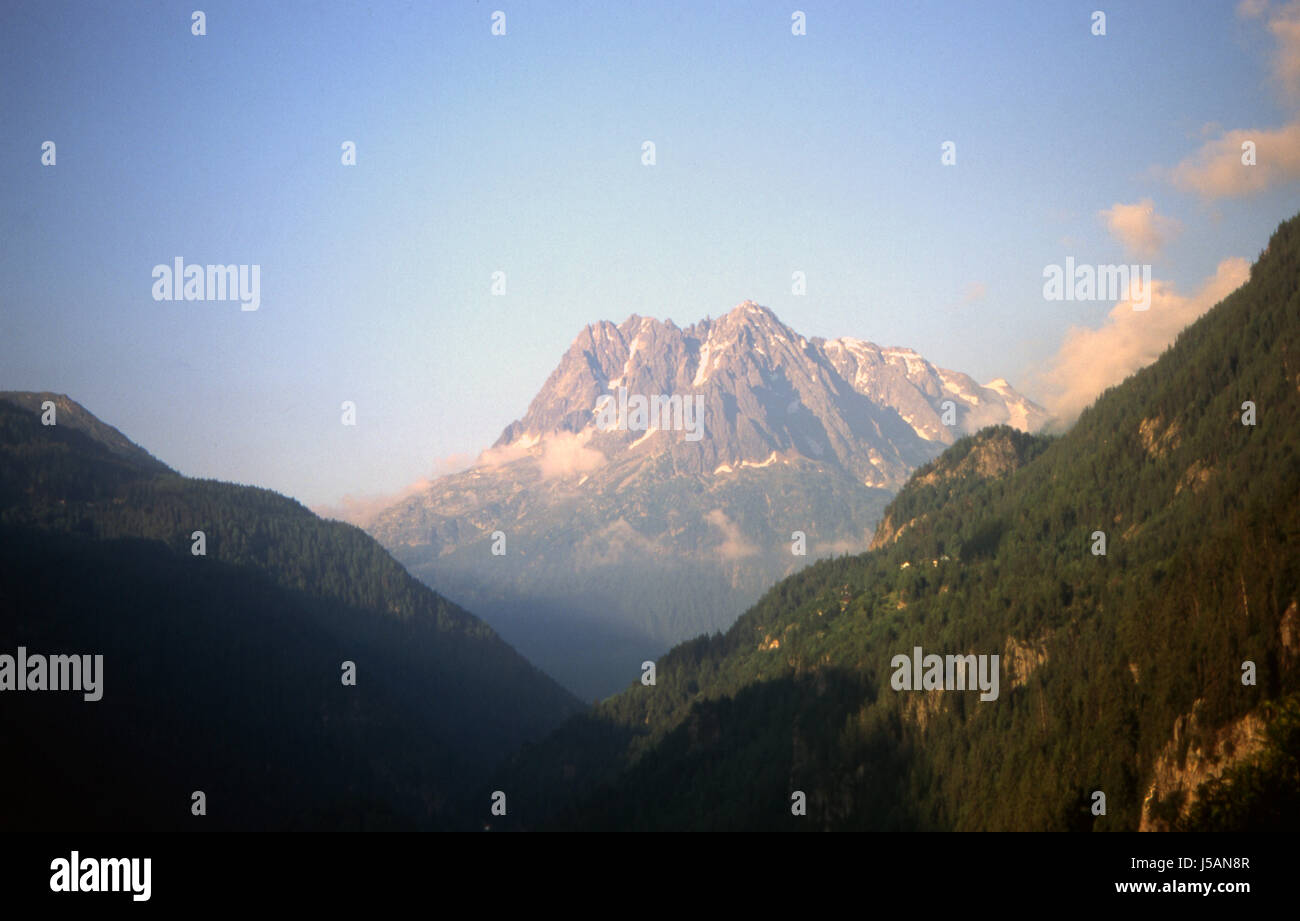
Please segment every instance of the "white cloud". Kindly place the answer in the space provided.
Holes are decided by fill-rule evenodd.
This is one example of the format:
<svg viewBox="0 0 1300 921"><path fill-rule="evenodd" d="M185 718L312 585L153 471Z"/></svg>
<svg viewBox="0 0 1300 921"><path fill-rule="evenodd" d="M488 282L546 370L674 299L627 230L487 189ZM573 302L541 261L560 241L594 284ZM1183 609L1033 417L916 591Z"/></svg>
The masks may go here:
<svg viewBox="0 0 1300 921"><path fill-rule="evenodd" d="M1169 179L1178 187L1198 194L1207 199L1237 198L1258 194L1270 188L1300 178L1300 120L1274 130L1235 130L1207 143L1168 172ZM1250 141L1255 145L1256 166L1243 165L1243 143Z"/></svg>
<svg viewBox="0 0 1300 921"><path fill-rule="evenodd" d="M540 437L523 437L509 444L486 450L478 457L477 466L500 467L526 457L534 458L542 477L550 479L593 470L605 462L605 454L588 446L593 430L589 428L579 433L559 432Z"/></svg>
<svg viewBox="0 0 1300 921"><path fill-rule="evenodd" d="M311 511L323 518L344 521L366 529L381 512L404 499L425 492L436 478L466 469L471 465L472 458L467 454L453 454L436 460L429 476L420 478L400 490L390 493L368 494L356 496L347 494L336 503L313 507Z"/></svg>
<svg viewBox="0 0 1300 921"><path fill-rule="evenodd" d="M1158 255L1167 241L1181 229L1180 224L1174 219L1156 214L1152 199L1148 198L1133 204L1116 203L1109 209L1098 212L1106 220L1109 232L1121 242L1128 253L1142 259L1151 259Z"/></svg>
<svg viewBox="0 0 1300 921"><path fill-rule="evenodd" d="M1268 28L1276 40L1278 45L1273 64L1273 75L1288 98L1293 102L1300 102L1300 0L1293 0L1269 16Z"/></svg>
<svg viewBox="0 0 1300 921"><path fill-rule="evenodd" d="M1239 129L1223 132L1164 174L1177 187L1194 192L1208 200L1249 196L1300 178L1300 118L1294 118L1280 127L1269 129ZM1271 75L1286 105L1295 113L1300 106L1300 0L1273 6L1262 0L1242 0L1236 12L1244 18L1264 20L1276 43L1270 62ZM1251 141L1255 148L1255 165L1243 164L1243 145Z"/></svg>
<svg viewBox="0 0 1300 921"><path fill-rule="evenodd" d="M600 451L586 446L592 431L588 429L579 434L569 433L560 433L547 437L543 442L543 450L539 465L543 477L550 479L595 470L607 460Z"/></svg>
<svg viewBox="0 0 1300 921"><path fill-rule="evenodd" d="M1249 263L1240 257L1223 260L1195 294L1186 297L1178 294L1169 282L1153 280L1150 309L1136 312L1128 300L1117 302L1100 328L1073 327L1068 331L1061 347L1039 376L1037 390L1060 424L1070 423L1107 388L1121 382L1130 375L1155 361L1174 340L1178 333L1246 281L1249 275Z"/></svg>
<svg viewBox="0 0 1300 921"><path fill-rule="evenodd" d="M739 559L757 554L760 549L745 538L740 529L721 509L714 509L706 514L705 519L708 523L716 527L722 532L723 540L714 550L723 558L729 560Z"/></svg>

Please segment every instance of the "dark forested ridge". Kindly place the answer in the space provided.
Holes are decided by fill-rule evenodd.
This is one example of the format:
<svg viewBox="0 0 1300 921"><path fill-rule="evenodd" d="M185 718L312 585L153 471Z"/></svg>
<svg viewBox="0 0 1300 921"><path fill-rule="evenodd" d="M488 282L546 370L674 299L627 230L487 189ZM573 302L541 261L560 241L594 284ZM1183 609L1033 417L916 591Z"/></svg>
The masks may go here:
<svg viewBox="0 0 1300 921"><path fill-rule="evenodd" d="M742 829L982 829L1295 828L1300 820L1300 613L1300 217L1281 225L1244 285L1187 329L1157 362L1102 395L1066 436L1045 439L993 428L961 441L915 476L889 507L871 553L819 562L773 587L731 630L678 645L658 662L655 686L637 684L523 751L494 785L514 791L512 823L519 827ZM963 691L895 691L891 658L919 646L928 654L999 654L1002 684L996 701ZM807 816L791 814L795 791L807 794ZM1245 402L1254 403L1255 425L1242 424ZM1254 663L1256 682L1242 683L1245 662ZM1098 530L1106 535L1105 555L1095 554Z"/></svg>
<svg viewBox="0 0 1300 921"><path fill-rule="evenodd" d="M579 702L512 650L485 624L412 579L379 545L354 526L321 520L297 503L270 491L181 477L62 395L0 393L0 654L103 654L103 698L89 702L76 692L7 692L0 696L0 725L6 752L0 777L13 796L0 819L5 828L94 828L135 829L445 827L457 824L448 807L496 761L580 709ZM202 790L208 799L207 817L191 816L191 793ZM57 425L42 426L40 404L56 403ZM356 686L341 683L343 661L356 663ZM206 556L191 553L194 531L205 532Z"/></svg>

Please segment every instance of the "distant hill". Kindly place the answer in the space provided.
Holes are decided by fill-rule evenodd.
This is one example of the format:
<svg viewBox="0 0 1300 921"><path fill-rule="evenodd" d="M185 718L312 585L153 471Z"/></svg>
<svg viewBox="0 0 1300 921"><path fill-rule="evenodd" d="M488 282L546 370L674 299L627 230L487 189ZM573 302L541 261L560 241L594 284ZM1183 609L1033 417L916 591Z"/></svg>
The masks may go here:
<svg viewBox="0 0 1300 921"><path fill-rule="evenodd" d="M1192 325L1158 361L1102 395L1064 437L1033 437L999 426L963 439L915 474L887 509L871 553L822 561L776 585L728 631L682 643L658 660L655 685L636 684L523 751L493 785L513 792L515 826L603 829L919 829L982 830L1295 829L1300 818L1300 216L1281 225L1245 284ZM895 690L895 658L916 648L937 655L999 655L1000 694L992 701L963 690ZM791 814L795 793L806 795L806 816Z"/></svg>
<svg viewBox="0 0 1300 921"><path fill-rule="evenodd" d="M858 339L806 339L781 322L771 310L747 300L723 316L686 327L634 315L619 325L604 320L581 331L520 420L508 425L495 445L468 470L445 476L362 524L419 578L479 612L527 655L587 699L619 689L646 658L702 631L724 629L773 582L820 557L864 549L885 505L910 472L964 434L997 422L1032 431L1047 421L1047 413L999 379L982 386L965 374L935 367L910 348L885 348ZM699 414L638 419L632 400L666 398ZM626 405L625 425L600 415L605 400L611 417ZM506 541L500 555L491 552L497 532Z"/></svg>
<svg viewBox="0 0 1300 921"><path fill-rule="evenodd" d="M265 490L181 477L63 395L0 394L0 654L103 655L103 698L91 703L75 692L0 692L0 730L6 742L0 780L14 795L0 815L0 828L13 829L253 829L370 827L435 828L461 826L449 805L500 758L582 709L580 702L517 654L485 624L416 581L375 542L354 526L321 520L292 500ZM42 426L40 406L47 399L55 402L57 425ZM192 792L207 795L207 816L191 816ZM356 686L341 683L345 660L356 664ZM205 532L206 556L192 554L195 531Z"/></svg>

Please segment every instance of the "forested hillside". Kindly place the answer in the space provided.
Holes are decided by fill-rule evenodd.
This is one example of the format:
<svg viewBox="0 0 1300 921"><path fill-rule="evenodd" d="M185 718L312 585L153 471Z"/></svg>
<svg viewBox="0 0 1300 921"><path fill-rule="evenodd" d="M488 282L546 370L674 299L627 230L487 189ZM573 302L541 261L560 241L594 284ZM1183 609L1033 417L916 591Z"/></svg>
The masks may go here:
<svg viewBox="0 0 1300 921"><path fill-rule="evenodd" d="M1300 668L1300 217L1281 225L1245 285L1184 331L1159 361L1103 394L1066 435L1050 440L992 428L962 441L917 473L889 507L871 553L819 562L775 586L730 631L679 645L658 662L655 685L636 684L520 755L495 785L515 792L517 826L578 828L981 829L1295 828L1300 819L1297 718ZM1000 655L1001 688L995 701L957 690L901 691L891 687L892 659L920 645L926 653ZM795 791L806 793L807 815L791 814Z"/></svg>
<svg viewBox="0 0 1300 921"><path fill-rule="evenodd" d="M14 796L0 820L5 828L211 829L238 828L445 827L456 822L448 810L467 785L526 739L539 737L582 706L475 618L420 584L357 527L321 520L294 501L266 490L180 477L65 397L48 394L0 394L0 654L103 654L103 698L92 702L73 692L12 692L0 697L0 720L7 754L0 775ZM56 425L42 425L40 405L48 399L57 407ZM194 791L207 794L207 816L190 814ZM356 665L356 685L343 684L343 662ZM203 531L204 555L194 555L197 531Z"/></svg>

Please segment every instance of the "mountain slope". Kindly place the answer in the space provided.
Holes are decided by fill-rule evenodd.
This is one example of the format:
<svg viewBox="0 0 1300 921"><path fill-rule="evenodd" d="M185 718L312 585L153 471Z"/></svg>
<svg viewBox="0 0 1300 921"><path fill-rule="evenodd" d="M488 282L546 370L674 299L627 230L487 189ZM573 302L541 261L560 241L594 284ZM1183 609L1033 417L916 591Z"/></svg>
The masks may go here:
<svg viewBox="0 0 1300 921"><path fill-rule="evenodd" d="M174 472L146 451L126 438L119 430L104 423L77 403L63 394L28 392L0 391L0 399L27 410L39 418L44 415L46 406L52 406L53 420L61 433L76 433L103 448L108 454L134 469L147 473L157 474ZM42 462L50 461L49 452L53 446L47 442L43 447ZM10 444L10 459L14 460L13 450L16 445ZM100 457L101 467L105 459Z"/></svg>
<svg viewBox="0 0 1300 921"><path fill-rule="evenodd" d="M890 506L873 552L821 562L776 585L725 634L684 642L658 661L655 686L634 685L523 752L496 784L515 793L519 825L590 828L988 829L1293 828L1300 819L1295 728L1300 698L1300 217L1281 225L1245 285L1188 328L1157 362L1102 395L1066 436L1044 440L994 428L962 441L914 477ZM927 655L999 655L1000 690L993 701L961 690L895 691L895 658L920 646ZM807 816L790 812L794 790L807 794ZM1242 424L1245 401L1256 404L1257 425ZM1107 535L1106 555L1094 555L1097 530Z"/></svg>
<svg viewBox="0 0 1300 921"><path fill-rule="evenodd" d="M512 423L472 469L440 479L364 524L417 577L478 611L531 658L585 697L603 696L622 686L646 658L701 630L724 629L769 584L815 558L865 549L884 505L914 467L931 459L962 433L998 421L1036 429L1047 415L1000 380L982 387L965 375L934 367L910 349L886 349L855 339L805 339L765 308L747 300L724 316L686 327L641 317L589 326L580 333L520 420ZM669 414L655 414L652 400L667 396L679 401ZM631 404L640 396L650 405L644 419Z"/></svg>
<svg viewBox="0 0 1300 921"><path fill-rule="evenodd" d="M15 753L0 770L7 787L28 794L4 812L7 828L241 828L444 827L460 821L450 807L468 783L526 739L537 737L580 708L579 702L509 648L485 624L417 582L357 527L319 520L299 504L266 490L177 476L65 397L57 397L58 425L42 426L38 407L47 394L0 398L0 654L103 655L103 698L88 702L78 693L6 692L0 700L7 749ZM195 789L208 794L209 814L199 820L188 812ZM356 686L342 683L344 661L356 664ZM192 554L195 531L205 532L206 556Z"/></svg>

